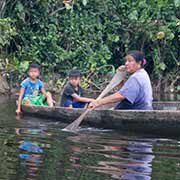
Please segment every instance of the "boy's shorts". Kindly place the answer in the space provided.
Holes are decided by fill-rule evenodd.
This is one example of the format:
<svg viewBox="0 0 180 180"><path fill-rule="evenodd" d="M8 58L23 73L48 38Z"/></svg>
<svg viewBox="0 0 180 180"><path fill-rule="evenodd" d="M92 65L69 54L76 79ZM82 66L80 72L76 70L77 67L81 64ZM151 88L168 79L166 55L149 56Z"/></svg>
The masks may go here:
<svg viewBox="0 0 180 180"><path fill-rule="evenodd" d="M24 97L22 101L22 104L26 104L26 102L29 98L30 101L31 106L32 105L47 106L48 106L47 101L46 103L44 94L39 95L41 96L29 97Z"/></svg>
<svg viewBox="0 0 180 180"><path fill-rule="evenodd" d="M68 100L65 102L64 108L65 107L73 106L71 107L76 108L84 108L85 107L87 103L83 102L74 101Z"/></svg>

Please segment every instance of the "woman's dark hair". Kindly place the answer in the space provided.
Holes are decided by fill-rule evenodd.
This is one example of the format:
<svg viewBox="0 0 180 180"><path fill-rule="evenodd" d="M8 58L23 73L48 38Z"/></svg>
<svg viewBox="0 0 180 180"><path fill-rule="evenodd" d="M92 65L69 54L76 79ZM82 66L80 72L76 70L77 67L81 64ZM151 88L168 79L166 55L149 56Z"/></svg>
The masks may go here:
<svg viewBox="0 0 180 180"><path fill-rule="evenodd" d="M142 65L145 65L146 63L146 61L144 55L141 51L136 50L132 50L133 51L129 51L127 54L127 55L131 55L135 60L137 62L142 62Z"/></svg>
<svg viewBox="0 0 180 180"><path fill-rule="evenodd" d="M37 63L33 63L28 66L28 71L32 68L38 69L40 72L40 67Z"/></svg>

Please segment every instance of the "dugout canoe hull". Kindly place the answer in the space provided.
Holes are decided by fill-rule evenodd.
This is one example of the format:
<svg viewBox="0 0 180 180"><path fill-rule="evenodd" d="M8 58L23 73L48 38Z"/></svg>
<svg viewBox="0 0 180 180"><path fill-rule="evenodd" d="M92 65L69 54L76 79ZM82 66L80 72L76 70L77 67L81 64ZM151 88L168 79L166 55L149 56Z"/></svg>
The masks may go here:
<svg viewBox="0 0 180 180"><path fill-rule="evenodd" d="M154 102L153 107L154 105L154 110L117 110L99 109L89 112L83 121L83 124L87 124L88 126L101 127L101 128L116 129L130 131L138 131L145 133L147 132L153 134L153 133L157 134L170 135L168 134L180 135L180 102ZM44 117L58 120L64 122L69 123L73 121L82 114L84 110L80 109L68 109L60 107L53 107L53 108L41 106L29 106L23 105L22 110L25 115L32 115L38 117Z"/></svg>

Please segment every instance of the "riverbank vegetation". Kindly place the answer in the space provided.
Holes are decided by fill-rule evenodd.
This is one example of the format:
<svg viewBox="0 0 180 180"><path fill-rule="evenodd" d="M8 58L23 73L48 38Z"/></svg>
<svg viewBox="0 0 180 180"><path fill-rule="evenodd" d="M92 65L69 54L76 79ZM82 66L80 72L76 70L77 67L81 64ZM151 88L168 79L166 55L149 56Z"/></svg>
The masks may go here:
<svg viewBox="0 0 180 180"><path fill-rule="evenodd" d="M153 84L155 90L159 90L162 88L166 91L180 91L180 0L105 0L101 1L97 0L66 0L62 1L54 0L2 0L0 4L0 66L1 74L5 74L11 86L16 87L23 78L29 62L38 62L42 68L42 78L46 81L49 86L53 86L57 88L61 88L65 80L64 79L69 69L76 67L82 70L83 74L83 86L87 88L100 89L105 77L111 75L119 65L123 64L123 58L126 52L133 49L140 49L145 53L148 63L145 68L150 74Z"/></svg>

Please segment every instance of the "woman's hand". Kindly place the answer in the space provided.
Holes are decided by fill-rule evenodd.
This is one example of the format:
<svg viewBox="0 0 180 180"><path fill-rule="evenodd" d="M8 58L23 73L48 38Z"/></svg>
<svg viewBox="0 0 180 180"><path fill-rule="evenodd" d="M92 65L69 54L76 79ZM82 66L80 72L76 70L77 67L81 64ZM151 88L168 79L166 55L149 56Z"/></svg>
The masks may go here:
<svg viewBox="0 0 180 180"><path fill-rule="evenodd" d="M98 100L94 100L92 101L91 101L88 107L91 108L95 108L99 106L100 106L100 104Z"/></svg>
<svg viewBox="0 0 180 180"><path fill-rule="evenodd" d="M126 71L126 66L124 65L122 65L117 69L122 72Z"/></svg>

